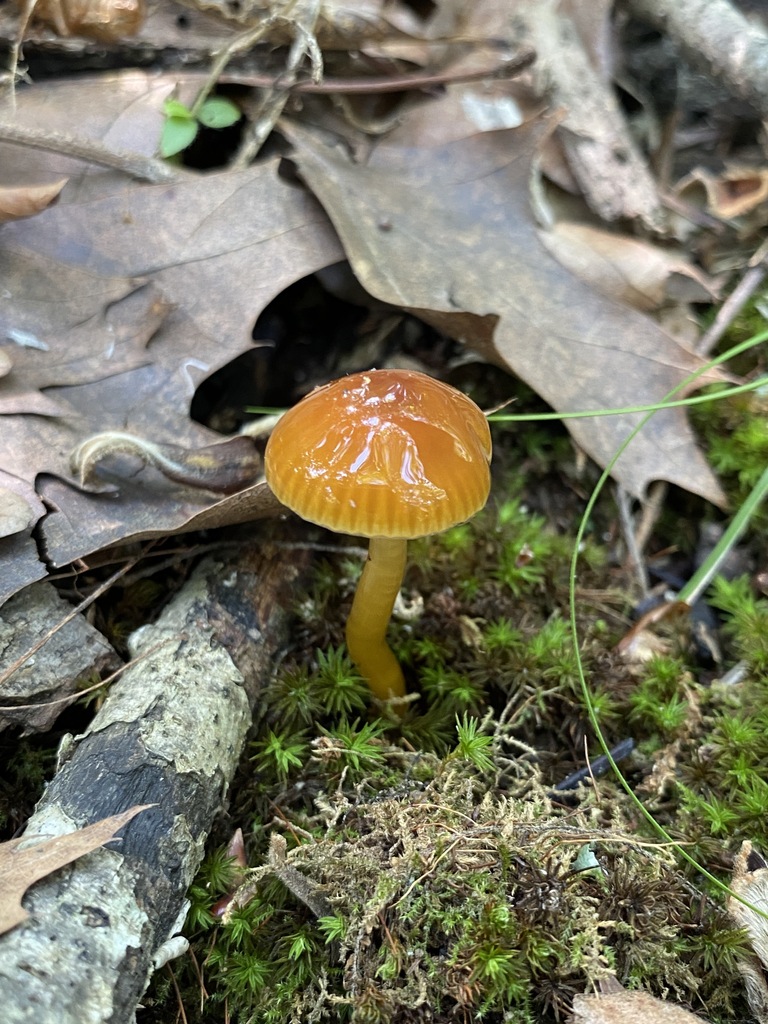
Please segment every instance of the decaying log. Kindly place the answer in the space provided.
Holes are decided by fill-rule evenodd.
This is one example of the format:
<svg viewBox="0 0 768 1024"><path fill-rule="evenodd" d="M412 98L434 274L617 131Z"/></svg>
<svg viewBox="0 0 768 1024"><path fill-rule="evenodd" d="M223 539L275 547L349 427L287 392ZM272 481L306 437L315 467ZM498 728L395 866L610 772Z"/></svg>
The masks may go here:
<svg viewBox="0 0 768 1024"><path fill-rule="evenodd" d="M78 738L68 759L61 765L31 819L25 835L60 835L140 803L157 805L139 814L123 831L123 840L86 856L31 889L24 900L32 918L0 938L0 983L2 1024L126 1024L135 1020L135 1011L156 962L180 949L170 941L182 924L186 910L185 895L202 857L205 839L224 800L250 724L252 708L286 634L291 595L306 562L305 553L271 548L230 560L206 560L154 625L142 627L132 638L132 651L137 660L114 686L86 734Z"/></svg>

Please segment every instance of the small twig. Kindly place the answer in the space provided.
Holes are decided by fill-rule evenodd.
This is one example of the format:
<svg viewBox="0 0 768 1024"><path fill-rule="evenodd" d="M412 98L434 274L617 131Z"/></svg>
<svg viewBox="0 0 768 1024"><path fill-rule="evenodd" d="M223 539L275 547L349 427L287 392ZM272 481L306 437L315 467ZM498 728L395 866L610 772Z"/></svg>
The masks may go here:
<svg viewBox="0 0 768 1024"><path fill-rule="evenodd" d="M473 71L450 71L356 78L325 78L319 82L310 80L297 82L290 86L290 92L321 94L337 93L348 94L373 94L399 92L421 89L427 89L450 84L458 84L487 79L514 78L534 62L536 56L533 50L527 49L490 67ZM258 88L271 88L285 84L282 73L278 76L254 75L232 75L233 82ZM228 81L227 76L223 76L222 81Z"/></svg>
<svg viewBox="0 0 768 1024"><path fill-rule="evenodd" d="M71 703L92 692L107 686L121 676L127 669L132 667L176 639L182 640L186 638L183 633L175 637L171 637L160 641L129 661L123 664L111 674L89 687L75 691L62 697L43 702L0 706L0 712L9 714L23 710L36 710L41 708L52 707L62 703Z"/></svg>
<svg viewBox="0 0 768 1024"><path fill-rule="evenodd" d="M96 141L9 122L0 122L0 141L53 153L120 171L136 179L156 184L180 180L180 176L175 169L158 159L124 151L113 150Z"/></svg>
<svg viewBox="0 0 768 1024"><path fill-rule="evenodd" d="M217 53L214 57L211 68L190 109L192 117L197 117L204 103L217 83L222 72L233 57L238 53L247 51L266 35L280 17L288 14L299 0L289 0L284 9L264 18L261 23L254 28L250 28L240 33Z"/></svg>
<svg viewBox="0 0 768 1024"><path fill-rule="evenodd" d="M19 73L19 64L22 58L22 47L25 34L38 0L23 0L23 3L16 3L19 8L19 19L14 37L11 41L11 48L7 67L4 77L7 77L10 84L9 96L10 100L10 110L13 115L16 111L16 91L15 86L17 77L21 77Z"/></svg>
<svg viewBox="0 0 768 1024"><path fill-rule="evenodd" d="M167 971L170 976L171 981L177 1001L177 1004L181 1020L181 1024L188 1024L188 1019L184 1007L182 994L174 973L170 965L171 964L166 964Z"/></svg>
<svg viewBox="0 0 768 1024"><path fill-rule="evenodd" d="M707 357L729 327L734 319L749 300L765 278L767 270L766 263L766 244L764 244L755 256L760 256L759 262L750 261L753 265L748 269L733 291L723 303L710 327L701 338L695 348L695 353L703 357Z"/></svg>
<svg viewBox="0 0 768 1024"><path fill-rule="evenodd" d="M271 871L294 896L302 902L318 917L333 916L333 905L320 893L320 887L287 862L286 857L286 842L283 836L273 832L268 853L268 865Z"/></svg>
<svg viewBox="0 0 768 1024"><path fill-rule="evenodd" d="M664 481L660 480L653 482L650 486L643 506L642 515L635 531L635 543L640 551L644 550L659 517L668 491L668 484Z"/></svg>
<svg viewBox="0 0 768 1024"><path fill-rule="evenodd" d="M625 0L625 4L634 15L653 24L679 43L692 62L705 69L725 83L734 94L748 100L765 116L768 112L768 32L756 22L751 22L728 0Z"/></svg>
<svg viewBox="0 0 768 1024"><path fill-rule="evenodd" d="M558 136L565 150L569 167L580 187L587 204L604 220L638 219L655 231L661 224L661 214L656 184L641 150L628 129L625 118L610 84L596 69L572 19L561 11L561 5L548 0L519 5L518 19L524 24L530 40L539 57L536 67L540 88L546 89L556 107L564 109L558 128Z"/></svg>
<svg viewBox="0 0 768 1024"><path fill-rule="evenodd" d="M181 563L194 559L198 559L204 555L214 553L221 554L236 551L240 542L236 541L220 541L189 546L181 546L175 549L168 549L152 553L152 557L162 557L161 561L148 565L143 569L129 575L125 579L123 585L126 589L145 579L149 579L170 568L177 568Z"/></svg>
<svg viewBox="0 0 768 1024"><path fill-rule="evenodd" d="M660 194L661 201L664 207L679 215L698 227L710 230L716 234L724 233L725 227L723 221L715 217L674 195L671 191L661 189Z"/></svg>
<svg viewBox="0 0 768 1024"><path fill-rule="evenodd" d="M315 29L320 12L321 0L296 0L286 5L285 14L281 11L281 18L299 7L291 22L294 38L289 50L285 69L278 84L266 92L262 100L258 114L254 119L232 164L235 169L247 167L255 158L283 111L290 96L290 86L294 84L305 56L310 58L313 81L320 82L323 74L323 57L315 36Z"/></svg>
<svg viewBox="0 0 768 1024"><path fill-rule="evenodd" d="M190 959L191 959L194 972L197 978L200 991L200 1007L201 1011L209 995L205 985L203 970L200 964L192 946L190 946L188 953Z"/></svg>
<svg viewBox="0 0 768 1024"><path fill-rule="evenodd" d="M617 507L622 531L630 560L643 596L647 596L649 592L649 580L640 548L637 543L637 537L630 507L630 498L628 493L623 487L617 486L615 490Z"/></svg>

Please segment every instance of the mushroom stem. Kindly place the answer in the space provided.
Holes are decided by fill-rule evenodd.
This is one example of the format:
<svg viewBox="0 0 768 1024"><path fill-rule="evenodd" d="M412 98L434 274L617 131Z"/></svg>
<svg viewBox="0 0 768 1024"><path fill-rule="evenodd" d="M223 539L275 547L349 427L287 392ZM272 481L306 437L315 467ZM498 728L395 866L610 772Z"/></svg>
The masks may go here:
<svg viewBox="0 0 768 1024"><path fill-rule="evenodd" d="M361 673L367 680L374 695L381 700L404 696L406 691L402 670L385 638L393 607L404 576L407 553L407 540L398 538L373 537L370 541L368 557L356 591L346 627L346 638L349 654Z"/></svg>

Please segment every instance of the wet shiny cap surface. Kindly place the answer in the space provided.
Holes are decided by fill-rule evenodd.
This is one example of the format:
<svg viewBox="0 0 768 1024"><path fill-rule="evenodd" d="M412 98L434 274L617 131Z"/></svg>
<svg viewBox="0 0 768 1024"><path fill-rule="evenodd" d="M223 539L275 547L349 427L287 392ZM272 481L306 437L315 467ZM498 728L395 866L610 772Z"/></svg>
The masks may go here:
<svg viewBox="0 0 768 1024"><path fill-rule="evenodd" d="M373 370L348 376L316 389L280 418L268 442L265 457L266 479L279 501L305 519L334 531L360 535L409 538L436 533L466 520L485 505L490 487L491 438L487 420L475 403L455 388L416 371Z"/></svg>

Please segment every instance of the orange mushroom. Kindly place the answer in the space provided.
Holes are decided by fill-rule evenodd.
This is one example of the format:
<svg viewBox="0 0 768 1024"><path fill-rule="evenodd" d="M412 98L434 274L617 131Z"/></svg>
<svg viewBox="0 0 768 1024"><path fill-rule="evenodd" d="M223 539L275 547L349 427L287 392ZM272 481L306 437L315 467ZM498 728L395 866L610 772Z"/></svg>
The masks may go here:
<svg viewBox="0 0 768 1024"><path fill-rule="evenodd" d="M401 667L386 642L386 630L404 574L408 539L437 533L468 519L486 504L490 485L491 438L487 420L475 403L455 388L419 372L402 370L373 370L353 374L316 389L280 418L268 442L265 455L265 478L278 500L306 520L334 531L370 537L368 556L345 629L349 654L377 698L403 697L406 689Z"/></svg>

